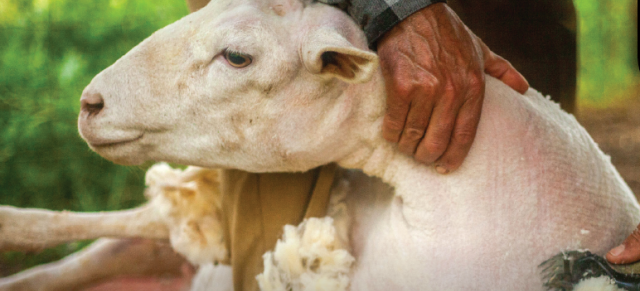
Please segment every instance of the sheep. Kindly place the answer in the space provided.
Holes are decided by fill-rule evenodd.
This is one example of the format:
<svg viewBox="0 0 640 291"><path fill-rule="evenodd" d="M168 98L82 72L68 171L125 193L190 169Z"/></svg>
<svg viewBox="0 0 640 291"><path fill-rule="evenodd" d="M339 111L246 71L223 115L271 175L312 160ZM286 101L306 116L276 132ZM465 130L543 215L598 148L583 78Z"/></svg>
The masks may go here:
<svg viewBox="0 0 640 291"><path fill-rule="evenodd" d="M290 287L297 290L338 286L353 290L543 290L536 266L562 250L586 248L600 255L620 241L640 223L640 207L615 168L575 119L532 88L522 96L489 76L477 137L464 164L454 173L445 176L403 154L381 137L385 92L375 53L368 50L362 32L342 11L320 4L292 0L250 1L219 0L155 33L95 78L83 93L78 130L93 150L109 160L124 164L137 164L151 159L210 168L232 168L255 172L304 171L333 161L347 170L339 172L337 185L348 185L344 200L336 205L348 213L338 218L302 222L300 227L286 227L287 234L274 251L265 255L265 272L258 278L263 289ZM286 253L308 231L319 231L317 251L336 263L325 274L303 260L302 251ZM333 286L313 279L317 275L335 279ZM195 278L207 279L206 266Z"/></svg>
<svg viewBox="0 0 640 291"><path fill-rule="evenodd" d="M123 276L134 277L182 277L181 266L188 266L188 262L180 255L175 252L168 243L156 240L134 239L112 239L104 238L98 240L84 249L65 258L60 261L35 267L11 276L0 279L0 291L25 291L29 290L52 291L84 290L86 288L110 279Z"/></svg>
<svg viewBox="0 0 640 291"><path fill-rule="evenodd" d="M0 250L36 251L62 243L76 240L106 237L111 239L100 239L89 247L58 262L28 270L0 280L0 290L6 291L19 290L63 290L80 289L120 276L157 276L165 274L181 276L179 267L187 262L198 267L198 272L192 283L192 290L212 290L212 282L218 291L232 290L231 269L217 263L228 264L227 240L224 236L219 174L218 170L189 167L185 170L172 169L165 163L153 165L146 173L147 188L145 194L150 201L146 204L131 210L96 213L85 213L61 212L0 206L0 225L7 226L0 230ZM286 240L276 246L276 260L296 252L299 247L306 248L308 254L304 257L311 263L309 255L322 256L332 255L342 260L342 270L336 274L341 282L348 282L347 273L354 260L346 250L346 227L342 228L343 233L336 236L331 217L320 220L312 218L297 228L288 225L287 238L298 241L295 248ZM344 222L348 221L344 201L347 191L346 184L334 188L329 214ZM325 280L326 275L315 280L326 285L336 280ZM324 244L316 243L318 235L324 236ZM304 231L306 224L311 225L309 233ZM315 290L341 290L329 285L329 289ZM263 284L270 284L269 280L262 279ZM170 245L160 241L170 239ZM280 271L275 263L273 270ZM310 271L307 275L319 273ZM275 290L266 286L265 290Z"/></svg>
<svg viewBox="0 0 640 291"><path fill-rule="evenodd" d="M42 266L0 280L0 290L69 290L120 275L158 275L164 273L177 274L181 265L187 262L196 266L207 264L228 263L228 252L222 228L221 199L218 170L189 167L184 170L174 169L162 163L152 166L146 173L146 195L150 202L135 209L102 213L85 213L61 212L0 206L0 250L36 251L70 241L108 237L112 239L100 239L84 250L50 266ZM65 280L51 280L59 276ZM169 239L170 245L161 241Z"/></svg>

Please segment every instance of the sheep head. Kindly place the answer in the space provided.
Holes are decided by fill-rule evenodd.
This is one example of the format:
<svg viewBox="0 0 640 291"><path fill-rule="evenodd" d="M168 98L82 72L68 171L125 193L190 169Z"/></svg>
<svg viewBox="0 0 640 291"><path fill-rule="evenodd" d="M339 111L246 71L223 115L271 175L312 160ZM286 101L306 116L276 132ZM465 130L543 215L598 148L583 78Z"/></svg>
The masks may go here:
<svg viewBox="0 0 640 291"><path fill-rule="evenodd" d="M124 164L138 164L148 160L155 160L210 167L231 167L255 172L304 170L342 158L358 146L354 131L361 130L353 123L370 124L372 116L379 117L384 109L383 101L371 95L382 90L371 83L364 84L373 77L380 80L376 55L367 50L362 32L343 11L321 4L307 4L292 0L261 3L221 0L212 2L202 9L158 31L94 78L82 95L79 122L80 133L93 150L109 160Z"/></svg>

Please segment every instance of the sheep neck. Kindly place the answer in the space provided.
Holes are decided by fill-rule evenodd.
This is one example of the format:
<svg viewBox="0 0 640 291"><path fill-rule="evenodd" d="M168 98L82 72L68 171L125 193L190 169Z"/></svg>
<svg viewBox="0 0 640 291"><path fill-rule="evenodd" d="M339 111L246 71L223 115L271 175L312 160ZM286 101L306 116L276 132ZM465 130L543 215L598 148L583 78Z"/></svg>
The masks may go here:
<svg viewBox="0 0 640 291"><path fill-rule="evenodd" d="M396 189L396 195L404 196L403 189L406 189L412 192L424 190L422 187L430 184L430 179L438 176L434 168L417 162L412 158L398 151L397 146L385 141L381 136L374 142L363 144L360 148L351 155L337 163L342 167L362 170L366 175L377 177ZM424 181L419 185L413 185L410 181Z"/></svg>
<svg viewBox="0 0 640 291"><path fill-rule="evenodd" d="M409 194L403 192L409 191L411 192L429 190L421 188L434 186L431 183L438 183L431 178L437 178L438 175L433 167L416 162L413 158L401 153L395 144L386 141L382 136L382 126L385 109L385 102L386 98L384 86L381 76L376 76L369 84L365 90L360 87L356 90L350 91L360 95L361 103L358 121L359 129L354 131L359 133L357 144L351 154L340 160L338 164L342 167L362 170L367 175L377 177L396 189L396 195L403 196ZM410 181L422 181L418 186ZM349 89L345 94L349 94Z"/></svg>

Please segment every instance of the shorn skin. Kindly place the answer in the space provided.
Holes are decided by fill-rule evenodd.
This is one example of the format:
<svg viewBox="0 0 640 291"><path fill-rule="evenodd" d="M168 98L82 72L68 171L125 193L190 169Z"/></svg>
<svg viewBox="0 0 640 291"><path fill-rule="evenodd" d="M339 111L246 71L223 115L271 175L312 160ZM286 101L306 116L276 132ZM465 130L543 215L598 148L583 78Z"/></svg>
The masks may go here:
<svg viewBox="0 0 640 291"><path fill-rule="evenodd" d="M154 34L94 79L83 94L83 108L79 120L80 133L94 150L111 161L134 165L151 159L207 167L235 168L257 172L306 170L331 162L379 178L396 190L392 197L381 182L354 172L344 172L352 188L347 199L351 221L349 232L350 247L356 263L351 274L350 290L543 290L537 265L562 250L584 248L601 255L624 239L640 220L640 209L632 193L610 163L575 119L532 89L522 96L498 81L487 76L485 99L477 137L462 167L446 177L404 155L382 138L381 128L385 107L384 87L375 54L367 50L361 30L342 12L329 6L291 1L250 2L218 0ZM233 68L224 57L225 49L251 55L252 63L245 68Z"/></svg>

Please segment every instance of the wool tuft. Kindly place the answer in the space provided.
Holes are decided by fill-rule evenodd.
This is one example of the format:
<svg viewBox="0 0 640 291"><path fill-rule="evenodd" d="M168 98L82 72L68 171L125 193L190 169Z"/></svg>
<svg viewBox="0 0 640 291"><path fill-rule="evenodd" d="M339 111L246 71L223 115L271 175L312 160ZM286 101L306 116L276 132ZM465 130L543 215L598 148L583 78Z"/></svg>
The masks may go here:
<svg viewBox="0 0 640 291"><path fill-rule="evenodd" d="M611 277L605 276L601 276L601 277L585 279L580 281L573 289L575 291L624 291L624 289L619 288L615 285L615 281L610 278Z"/></svg>
<svg viewBox="0 0 640 291"><path fill-rule="evenodd" d="M304 221L297 227L289 225L285 226L283 238L278 241L273 252L268 252L263 256L264 264L264 272L256 277L261 290L266 291L336 291L347 290L349 286L349 274L355 259L348 251L340 248L332 218L327 217L323 218L312 218Z"/></svg>
<svg viewBox="0 0 640 291"><path fill-rule="evenodd" d="M223 235L224 231L221 222L221 193L219 187L219 171L194 167L189 167L185 170L173 169L167 164L161 163L155 165L148 170L146 176L146 183L148 187L145 194L158 211L159 216L163 218L170 229L170 241L174 250L182 255L193 264L198 265L202 264L227 261L228 257Z"/></svg>

